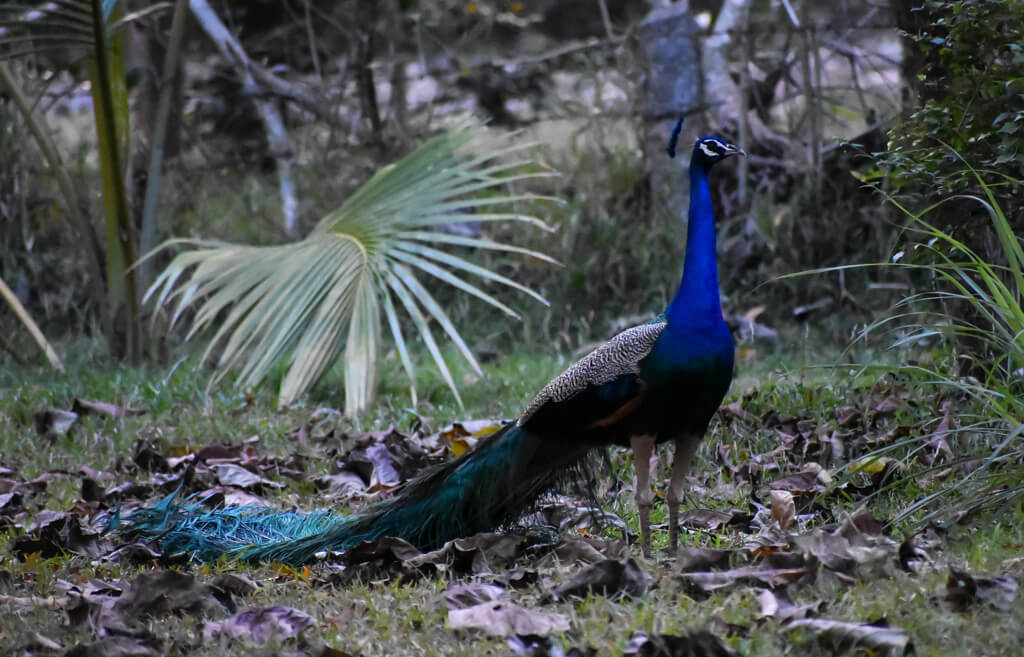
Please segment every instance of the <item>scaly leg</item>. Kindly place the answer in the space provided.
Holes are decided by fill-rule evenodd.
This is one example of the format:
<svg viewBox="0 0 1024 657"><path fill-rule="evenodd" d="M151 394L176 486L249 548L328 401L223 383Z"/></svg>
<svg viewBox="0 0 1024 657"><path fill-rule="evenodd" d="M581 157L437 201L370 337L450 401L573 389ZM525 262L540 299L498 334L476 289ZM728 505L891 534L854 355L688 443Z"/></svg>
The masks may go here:
<svg viewBox="0 0 1024 657"><path fill-rule="evenodd" d="M651 553L650 514L653 498L650 483L650 458L654 448L654 438L650 436L633 436L631 440L631 447L634 455L636 475L635 490L635 496L640 523L641 535L641 544L644 555L649 557Z"/></svg>
<svg viewBox="0 0 1024 657"><path fill-rule="evenodd" d="M682 492L684 479L690 467L694 455L700 443L700 436L685 436L675 441L675 451L672 472L666 497L669 513L670 544L669 550L674 553L678 545L679 523L679 506L682 501Z"/></svg>

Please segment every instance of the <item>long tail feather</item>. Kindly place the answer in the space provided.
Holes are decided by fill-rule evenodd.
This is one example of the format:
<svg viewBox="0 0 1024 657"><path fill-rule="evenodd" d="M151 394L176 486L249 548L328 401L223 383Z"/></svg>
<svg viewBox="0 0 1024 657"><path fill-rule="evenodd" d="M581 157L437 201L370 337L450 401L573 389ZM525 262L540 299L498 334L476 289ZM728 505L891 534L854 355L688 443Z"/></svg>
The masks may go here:
<svg viewBox="0 0 1024 657"><path fill-rule="evenodd" d="M475 450L427 472L405 486L399 494L359 515L341 516L330 511L300 512L279 512L252 506L230 506L212 510L202 510L202 502L178 504L171 495L153 507L134 512L127 532L158 541L166 551L191 553L197 560L212 561L224 556L250 561L273 561L297 565L314 561L322 551L344 551L360 543L384 536L399 537L423 549L436 547L451 539L501 527L519 517L542 493L551 488L561 471L574 464L585 451L543 442L512 424L481 442Z"/></svg>

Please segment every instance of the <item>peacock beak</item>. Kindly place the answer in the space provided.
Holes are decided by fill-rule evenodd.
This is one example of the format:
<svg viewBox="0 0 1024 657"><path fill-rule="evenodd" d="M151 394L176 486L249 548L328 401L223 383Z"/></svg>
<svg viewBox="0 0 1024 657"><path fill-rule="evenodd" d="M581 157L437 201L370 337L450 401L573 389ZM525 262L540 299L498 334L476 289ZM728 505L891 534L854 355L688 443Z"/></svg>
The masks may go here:
<svg viewBox="0 0 1024 657"><path fill-rule="evenodd" d="M734 156L738 155L743 156L747 155L745 151L741 148L732 144L728 144L727 150L723 153L723 157Z"/></svg>

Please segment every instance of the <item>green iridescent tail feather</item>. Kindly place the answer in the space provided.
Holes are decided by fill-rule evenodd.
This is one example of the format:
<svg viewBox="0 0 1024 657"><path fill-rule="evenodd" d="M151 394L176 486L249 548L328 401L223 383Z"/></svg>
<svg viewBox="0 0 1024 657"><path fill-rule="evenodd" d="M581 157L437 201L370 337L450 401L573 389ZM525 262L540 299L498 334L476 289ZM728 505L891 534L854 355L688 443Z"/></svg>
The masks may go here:
<svg viewBox="0 0 1024 657"><path fill-rule="evenodd" d="M202 502L177 504L173 494L151 508L135 511L125 532L157 541L167 553L188 552L200 561L214 561L225 556L251 562L272 561L296 565L312 562L324 551L342 552L362 542L385 536L399 537L422 549L436 548L448 540L501 527L522 515L542 493L551 488L563 470L573 465L586 450L542 441L511 424L481 442L476 449L448 463L433 468L407 484L399 493L359 514L344 517L330 511L298 512L277 512L256 506L229 506L211 510L202 510Z"/></svg>

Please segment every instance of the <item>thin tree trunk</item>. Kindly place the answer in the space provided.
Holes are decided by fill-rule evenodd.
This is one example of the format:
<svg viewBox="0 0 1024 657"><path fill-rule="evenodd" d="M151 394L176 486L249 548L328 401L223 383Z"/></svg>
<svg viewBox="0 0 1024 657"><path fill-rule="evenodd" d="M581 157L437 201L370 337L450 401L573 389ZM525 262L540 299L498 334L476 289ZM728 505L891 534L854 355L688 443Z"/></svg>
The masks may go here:
<svg viewBox="0 0 1024 657"><path fill-rule="evenodd" d="M178 67L188 8L186 0L176 0L169 39L159 85L159 97L157 115L151 140L151 149L143 209L140 242L140 253L143 257L149 253L154 246L156 232L156 212L160 189L168 123L174 90L174 80ZM147 289L152 281L153 262L147 257L140 265L139 283L142 290Z"/></svg>

